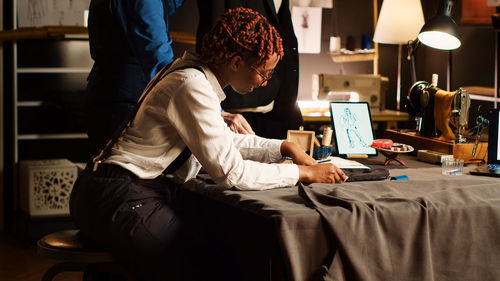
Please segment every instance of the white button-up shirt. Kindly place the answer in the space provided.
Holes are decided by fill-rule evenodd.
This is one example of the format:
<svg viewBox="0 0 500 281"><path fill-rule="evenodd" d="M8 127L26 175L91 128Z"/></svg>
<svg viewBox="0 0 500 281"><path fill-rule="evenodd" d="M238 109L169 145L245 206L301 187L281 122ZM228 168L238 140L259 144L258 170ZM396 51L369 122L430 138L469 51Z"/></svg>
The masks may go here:
<svg viewBox="0 0 500 281"><path fill-rule="evenodd" d="M141 178L148 179L157 177L182 151L187 144L193 155L177 171L174 176L177 181L185 182L196 176L202 165L218 185L246 190L261 190L295 185L298 181L299 171L297 165L279 163L283 158L280 152L281 140L271 140L252 135L234 134L228 127L221 116L220 102L226 97L214 74L204 65L202 71L196 68L182 68L170 73L161 79L144 100L132 124L120 140L114 145L111 155L105 162L119 165L129 170ZM182 58L176 61L172 67L199 64L194 55L187 53Z"/></svg>

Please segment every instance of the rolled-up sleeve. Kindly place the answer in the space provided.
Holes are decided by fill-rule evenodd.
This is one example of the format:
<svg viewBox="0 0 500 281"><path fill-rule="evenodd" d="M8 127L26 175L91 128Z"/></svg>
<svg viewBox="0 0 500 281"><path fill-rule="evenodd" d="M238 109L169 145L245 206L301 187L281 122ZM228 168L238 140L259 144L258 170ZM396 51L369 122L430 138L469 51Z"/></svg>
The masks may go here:
<svg viewBox="0 0 500 281"><path fill-rule="evenodd" d="M282 140L272 139L263 138L255 135L247 134L237 134L230 131L230 133L233 137L233 142L238 149L241 154L243 159L252 160L265 163L273 163L283 161L283 157L281 154L281 145L283 142Z"/></svg>

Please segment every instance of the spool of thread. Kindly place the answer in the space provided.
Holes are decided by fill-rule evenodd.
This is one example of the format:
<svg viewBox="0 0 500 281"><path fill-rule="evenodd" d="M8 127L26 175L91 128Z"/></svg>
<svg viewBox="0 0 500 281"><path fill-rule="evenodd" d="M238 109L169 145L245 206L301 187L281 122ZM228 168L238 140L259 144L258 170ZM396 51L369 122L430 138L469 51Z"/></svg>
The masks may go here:
<svg viewBox="0 0 500 281"><path fill-rule="evenodd" d="M438 85L438 74L432 74L432 86L437 87Z"/></svg>
<svg viewBox="0 0 500 281"><path fill-rule="evenodd" d="M341 38L336 36L331 36L330 39L329 51L332 52L340 51L341 47Z"/></svg>
<svg viewBox="0 0 500 281"><path fill-rule="evenodd" d="M352 36L348 36L346 40L346 49L352 51L356 50L355 49L356 41L355 43L355 38Z"/></svg>
<svg viewBox="0 0 500 281"><path fill-rule="evenodd" d="M330 127L326 127L323 131L323 133L322 146L329 146L331 145L332 129Z"/></svg>
<svg viewBox="0 0 500 281"><path fill-rule="evenodd" d="M367 34L362 34L361 41L361 49L371 49L371 40L369 35Z"/></svg>

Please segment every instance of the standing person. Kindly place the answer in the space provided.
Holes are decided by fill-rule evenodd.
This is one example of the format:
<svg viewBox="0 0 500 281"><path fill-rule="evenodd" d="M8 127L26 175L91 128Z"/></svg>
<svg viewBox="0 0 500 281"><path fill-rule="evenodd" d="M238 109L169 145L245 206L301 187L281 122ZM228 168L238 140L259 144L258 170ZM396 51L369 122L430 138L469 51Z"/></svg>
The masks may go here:
<svg viewBox="0 0 500 281"><path fill-rule="evenodd" d="M89 11L89 19L88 23L90 51L94 64L88 79L86 102L86 116L87 130L92 152L98 151L132 110L149 81L165 66L171 64L174 58L173 51L171 47L172 41L168 34L170 26L170 17L183 6L185 0L91 0ZM252 129L241 116L224 113L226 120L231 127L241 133L253 133Z"/></svg>
<svg viewBox="0 0 500 281"><path fill-rule="evenodd" d="M79 176L73 188L70 201L71 216L84 235L108 250L139 273L146 280L187 280L186 274L196 272L191 269L197 267L193 262L208 262L203 259L199 259L183 246L193 244L192 236L203 237L203 233L193 230L192 220L188 218L189 209L183 201L181 184L195 177L202 165L216 183L224 187L245 190L260 190L291 186L299 182L341 182L346 180L345 174L333 164L319 164L294 143L235 133L228 128L220 114L220 104L224 97L223 87L230 86L241 95L250 94L254 89L266 85L283 53L281 37L262 15L250 9L238 8L224 14L209 33L204 37L200 56L188 53L174 62L170 68L159 73L146 89L135 117L128 127L93 160ZM278 163L286 156L291 157L295 164ZM191 257L194 261L184 259Z"/></svg>
<svg viewBox="0 0 500 281"><path fill-rule="evenodd" d="M268 82L266 87L255 89L252 95L240 95L229 87L224 90L227 97L221 106L227 111L241 113L247 120L258 135L263 137L285 139L287 135L287 130L297 130L302 123L302 117L296 102L298 93L298 74L299 60L296 37L293 28L289 6L289 0L254 0L250 1L240 0L227 0L223 1L213 0L198 0L198 6L200 18L197 33L197 51L201 49L201 38L206 34L217 19L221 15L228 9L240 7L248 7L262 14L278 31L283 41L284 56L278 64L272 77Z"/></svg>
<svg viewBox="0 0 500 281"><path fill-rule="evenodd" d="M86 105L87 132L93 153L101 148L135 105L147 84L156 74L163 67L172 63L174 56L171 46L172 40L168 35L169 27L169 17L182 7L184 0L133 0L129 1L115 0L91 0L90 4L88 24L90 51L94 64L88 78Z"/></svg>

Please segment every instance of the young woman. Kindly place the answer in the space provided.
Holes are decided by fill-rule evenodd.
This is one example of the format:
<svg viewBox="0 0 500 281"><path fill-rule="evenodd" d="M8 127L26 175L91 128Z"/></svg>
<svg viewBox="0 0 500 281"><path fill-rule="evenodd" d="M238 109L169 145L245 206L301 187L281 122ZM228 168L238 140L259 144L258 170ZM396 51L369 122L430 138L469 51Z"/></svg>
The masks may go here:
<svg viewBox="0 0 500 281"><path fill-rule="evenodd" d="M145 91L143 100L134 119L115 142L110 142L107 149L92 161L79 177L73 189L70 205L72 218L85 236L105 247L149 280L158 279L174 280L185 273L179 272L179 263L188 262L175 255L189 240L193 233L181 210L182 202L178 197L181 184L195 177L202 165L217 185L244 190L261 190L295 185L298 181L331 183L344 181L346 177L340 169L331 164L318 164L297 145L286 141L266 139L253 135L242 135L231 132L221 116L220 102L224 99L223 87L230 86L239 94L250 94L255 88L266 85L276 65L283 55L281 40L276 30L258 13L245 7L227 11L204 38L200 56L187 53L168 69L159 73ZM286 156L292 158L295 164L278 163Z"/></svg>

